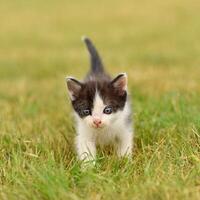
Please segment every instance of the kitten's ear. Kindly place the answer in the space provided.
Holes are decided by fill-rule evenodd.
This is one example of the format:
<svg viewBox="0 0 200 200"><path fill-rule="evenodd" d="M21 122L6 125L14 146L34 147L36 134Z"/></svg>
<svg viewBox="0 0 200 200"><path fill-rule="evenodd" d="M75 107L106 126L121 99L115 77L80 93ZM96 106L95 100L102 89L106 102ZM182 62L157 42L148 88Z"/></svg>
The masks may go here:
<svg viewBox="0 0 200 200"><path fill-rule="evenodd" d="M120 73L118 76L113 79L111 83L114 87L115 88L117 89L120 95L123 95L127 90L127 77L126 73Z"/></svg>
<svg viewBox="0 0 200 200"><path fill-rule="evenodd" d="M69 94L71 100L73 101L77 98L80 91L82 87L82 83L75 79L71 77L66 77L66 81Z"/></svg>

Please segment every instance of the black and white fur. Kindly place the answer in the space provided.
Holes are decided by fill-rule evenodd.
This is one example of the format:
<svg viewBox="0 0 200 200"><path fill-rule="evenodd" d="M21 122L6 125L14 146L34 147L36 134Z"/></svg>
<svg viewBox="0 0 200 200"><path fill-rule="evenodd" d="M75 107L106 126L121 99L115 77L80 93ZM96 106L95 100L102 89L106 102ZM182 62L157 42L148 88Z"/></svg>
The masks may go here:
<svg viewBox="0 0 200 200"><path fill-rule="evenodd" d="M71 77L67 77L66 80L68 90L72 105L75 112L76 126L77 135L76 138L76 148L78 156L80 160L94 160L96 155L96 145L103 146L112 144L115 148L119 157L124 156L131 157L132 153L133 139L133 132L131 116L130 102L127 93L127 77L126 73L121 73L113 79L105 72L103 65L98 53L90 39L84 38L83 40L85 43L90 54L91 62L91 68L84 81L79 81Z"/></svg>

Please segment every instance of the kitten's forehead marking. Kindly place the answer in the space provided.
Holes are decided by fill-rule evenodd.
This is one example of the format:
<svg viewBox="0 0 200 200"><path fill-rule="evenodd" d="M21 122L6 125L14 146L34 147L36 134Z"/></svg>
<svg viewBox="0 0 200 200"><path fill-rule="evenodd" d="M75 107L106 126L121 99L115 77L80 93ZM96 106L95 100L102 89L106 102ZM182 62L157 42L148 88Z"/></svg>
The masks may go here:
<svg viewBox="0 0 200 200"><path fill-rule="evenodd" d="M103 110L105 106L101 97L100 96L98 91L96 90L98 89L96 89L94 101L93 112L92 110L92 115L96 115L101 116L103 112Z"/></svg>

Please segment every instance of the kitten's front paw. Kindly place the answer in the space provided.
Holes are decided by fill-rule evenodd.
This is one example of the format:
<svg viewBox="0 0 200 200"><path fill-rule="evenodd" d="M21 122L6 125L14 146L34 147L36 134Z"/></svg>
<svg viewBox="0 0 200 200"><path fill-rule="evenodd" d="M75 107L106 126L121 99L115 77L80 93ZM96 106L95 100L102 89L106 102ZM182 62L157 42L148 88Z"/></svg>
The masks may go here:
<svg viewBox="0 0 200 200"><path fill-rule="evenodd" d="M94 168L96 164L96 162L93 158L93 160L86 160L82 161L81 166L81 168L83 171Z"/></svg>
<svg viewBox="0 0 200 200"><path fill-rule="evenodd" d="M124 149L118 149L117 153L118 157L123 158L133 159L132 158L132 148L128 148Z"/></svg>

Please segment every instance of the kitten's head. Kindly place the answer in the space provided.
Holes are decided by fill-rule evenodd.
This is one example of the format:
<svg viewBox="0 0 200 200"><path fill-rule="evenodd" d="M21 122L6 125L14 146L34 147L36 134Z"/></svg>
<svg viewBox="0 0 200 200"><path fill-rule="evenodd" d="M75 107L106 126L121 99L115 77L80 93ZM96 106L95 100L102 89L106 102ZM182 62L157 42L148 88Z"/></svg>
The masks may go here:
<svg viewBox="0 0 200 200"><path fill-rule="evenodd" d="M127 98L127 77L125 73L119 75L112 80L108 78L93 79L89 79L89 80L83 83L73 78L66 78L67 86L69 94L72 104L74 110L82 121L88 126L95 129L100 129L106 127L108 127L120 117L120 113L124 108Z"/></svg>

